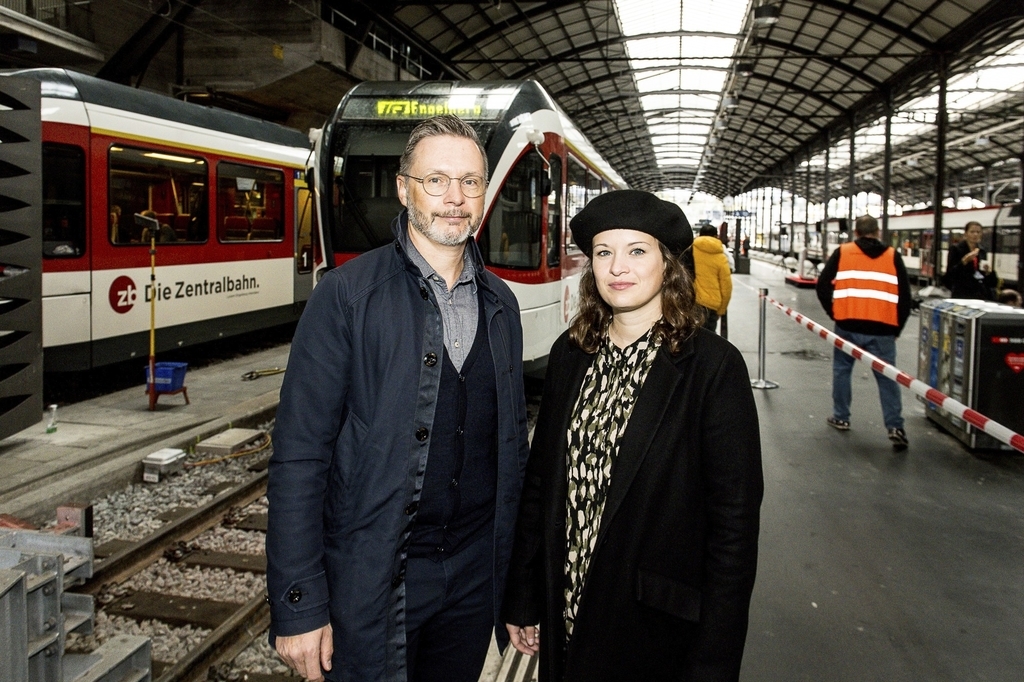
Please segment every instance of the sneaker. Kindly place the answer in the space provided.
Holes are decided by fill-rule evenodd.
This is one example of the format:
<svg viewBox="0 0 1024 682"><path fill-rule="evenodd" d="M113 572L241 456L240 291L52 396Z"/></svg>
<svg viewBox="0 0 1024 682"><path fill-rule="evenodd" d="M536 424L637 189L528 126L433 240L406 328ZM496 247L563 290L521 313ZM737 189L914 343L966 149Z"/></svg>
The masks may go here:
<svg viewBox="0 0 1024 682"><path fill-rule="evenodd" d="M905 431L901 428L892 428L888 430L888 438L892 443L895 450L901 451L907 449L909 442Z"/></svg>
<svg viewBox="0 0 1024 682"><path fill-rule="evenodd" d="M842 420L837 418L833 416L831 416L826 419L827 423L834 428L841 431L846 431L850 429L850 422L846 420Z"/></svg>

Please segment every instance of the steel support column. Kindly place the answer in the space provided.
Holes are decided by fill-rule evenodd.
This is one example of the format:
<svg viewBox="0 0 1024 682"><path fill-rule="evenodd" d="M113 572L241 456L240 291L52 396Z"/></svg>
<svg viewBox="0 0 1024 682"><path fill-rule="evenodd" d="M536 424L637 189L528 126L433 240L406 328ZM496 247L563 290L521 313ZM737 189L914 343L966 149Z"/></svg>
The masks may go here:
<svg viewBox="0 0 1024 682"><path fill-rule="evenodd" d="M1020 229L1018 241L1017 287L1018 291L1024 291L1024 210L1020 210ZM1024 136L1022 136L1022 142L1020 160L1021 175L1018 196L1024 196ZM988 169L986 169L986 189L987 191L988 173ZM1024 90L1021 94L1024 95Z"/></svg>
<svg viewBox="0 0 1024 682"><path fill-rule="evenodd" d="M789 246L788 250L791 256L795 253L795 209L797 186L797 163L794 156L792 170L790 223L789 230Z"/></svg>
<svg viewBox="0 0 1024 682"><path fill-rule="evenodd" d="M825 145L824 174L823 181L823 234L827 239L827 223L829 215L828 207L830 191L830 159L831 145L830 134L826 133ZM826 250L822 255L827 257L827 244L825 244Z"/></svg>
<svg viewBox="0 0 1024 682"><path fill-rule="evenodd" d="M934 217L931 284L936 284L941 270L941 255L943 223L943 201L946 175L945 168L947 134L948 122L947 99L947 72L948 56L944 53L940 53L937 57L937 72L939 84L938 99L935 180L933 191L934 199L933 205Z"/></svg>
<svg viewBox="0 0 1024 682"><path fill-rule="evenodd" d="M856 190L855 167L855 133L856 119L855 115L851 112L849 118L850 133L849 144L848 192L849 202L847 214L848 220L848 229L853 230L855 214L854 203Z"/></svg>
<svg viewBox="0 0 1024 682"><path fill-rule="evenodd" d="M882 217L881 226L883 243L889 244L889 204L891 192L892 139L891 141L893 105L891 89L886 91L884 137L883 181L882 194Z"/></svg>

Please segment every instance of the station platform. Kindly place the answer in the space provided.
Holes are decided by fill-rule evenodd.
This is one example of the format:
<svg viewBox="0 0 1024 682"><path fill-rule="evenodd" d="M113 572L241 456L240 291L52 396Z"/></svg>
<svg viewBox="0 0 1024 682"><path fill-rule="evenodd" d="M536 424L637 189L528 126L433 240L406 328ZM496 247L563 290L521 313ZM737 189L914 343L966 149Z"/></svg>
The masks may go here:
<svg viewBox="0 0 1024 682"><path fill-rule="evenodd" d="M769 305L766 311L766 379L780 384L772 390L755 390L761 428L765 481L758 576L750 612L750 625L741 680L745 682L816 680L862 682L866 680L1019 680L1024 666L1024 650L1019 645L1024 624L1024 456L1009 454L974 455L926 418L922 402L904 390L903 409L910 447L896 453L886 437L874 377L864 364L854 366L852 429L839 433L824 422L831 412L831 345ZM143 386L60 409L57 432L45 434L46 421L0 443L0 512L19 514L12 501L39 514L68 499L61 491L74 479L113 465L103 455L136 444L135 463L148 452L263 415L275 405L283 374L241 382L243 372L287 364L287 346L192 371L187 376L191 406L180 396L162 396L156 412L149 413ZM812 289L786 285L784 268L752 260L750 275L734 275L734 293L728 316L729 340L742 351L753 379L758 374L758 287L768 287L770 296L831 329ZM898 342L897 367L916 376L918 318L915 312Z"/></svg>
<svg viewBox="0 0 1024 682"><path fill-rule="evenodd" d="M138 386L90 400L58 408L55 432L47 433L48 419L0 441L0 513L36 520L52 518L57 504L91 500L90 492L113 478L128 482L136 472L138 462L150 452L163 447L185 447L231 426L252 426L274 413L284 373L274 374L243 382L241 375L255 370L286 366L289 347L284 345L187 371L185 382L191 404L181 395L160 395L154 411L149 411L149 401L141 367Z"/></svg>

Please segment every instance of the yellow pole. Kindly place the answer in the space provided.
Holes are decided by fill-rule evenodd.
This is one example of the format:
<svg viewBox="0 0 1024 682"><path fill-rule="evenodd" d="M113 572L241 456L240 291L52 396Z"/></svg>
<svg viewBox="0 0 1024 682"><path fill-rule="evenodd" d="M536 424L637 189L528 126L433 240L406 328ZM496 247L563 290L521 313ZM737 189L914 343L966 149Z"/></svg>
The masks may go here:
<svg viewBox="0 0 1024 682"><path fill-rule="evenodd" d="M156 249L156 234L151 234L150 256L151 262L150 295L150 325L149 348L149 384L148 388L149 400L149 410L154 412L157 400L155 365L155 312L156 290L155 265Z"/></svg>

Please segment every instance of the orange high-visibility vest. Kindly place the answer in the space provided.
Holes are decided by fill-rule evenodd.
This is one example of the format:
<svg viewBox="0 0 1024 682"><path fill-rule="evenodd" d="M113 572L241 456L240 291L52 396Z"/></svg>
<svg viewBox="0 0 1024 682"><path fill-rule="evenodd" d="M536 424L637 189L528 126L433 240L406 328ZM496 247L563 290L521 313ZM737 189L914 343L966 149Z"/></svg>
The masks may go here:
<svg viewBox="0 0 1024 682"><path fill-rule="evenodd" d="M899 298L898 281L895 264L895 251L890 247L878 258L870 258L853 242L841 244L838 271L834 281L833 316L836 321L847 320L873 321L898 327L898 314L897 305Z"/></svg>

